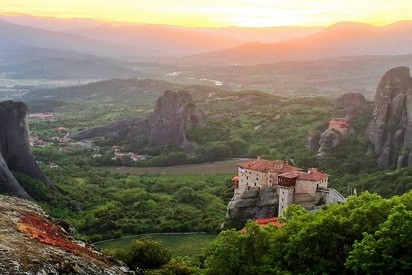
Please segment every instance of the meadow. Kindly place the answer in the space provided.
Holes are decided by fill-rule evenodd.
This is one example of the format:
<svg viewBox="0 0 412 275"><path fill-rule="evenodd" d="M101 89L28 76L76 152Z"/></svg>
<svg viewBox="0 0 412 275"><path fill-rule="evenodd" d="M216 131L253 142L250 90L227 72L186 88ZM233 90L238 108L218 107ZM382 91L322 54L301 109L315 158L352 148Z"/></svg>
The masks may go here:
<svg viewBox="0 0 412 275"><path fill-rule="evenodd" d="M104 250L109 249L123 249L131 244L132 241L143 237L149 237L155 241L159 241L171 252L174 257L183 256L190 256L199 254L212 243L212 241L216 239L217 235L213 234L199 233L189 233L175 234L163 233L161 234L147 234L136 236L128 236L117 239L105 241L94 243L95 246L99 248Z"/></svg>

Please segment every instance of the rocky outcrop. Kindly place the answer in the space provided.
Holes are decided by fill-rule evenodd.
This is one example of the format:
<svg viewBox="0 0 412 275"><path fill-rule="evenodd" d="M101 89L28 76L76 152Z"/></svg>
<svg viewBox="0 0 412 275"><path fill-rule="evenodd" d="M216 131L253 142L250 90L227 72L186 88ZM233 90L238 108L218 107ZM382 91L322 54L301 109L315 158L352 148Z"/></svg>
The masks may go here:
<svg viewBox="0 0 412 275"><path fill-rule="evenodd" d="M370 104L368 103L363 95L359 93L346 93L336 99L336 101L335 105L337 113L339 117L346 117L353 118L357 117L360 113L367 109L368 109Z"/></svg>
<svg viewBox="0 0 412 275"><path fill-rule="evenodd" d="M412 145L412 79L410 75L410 69L406 67L397 67L386 72L379 84L375 96L375 107L373 113L373 119L368 126L366 132L367 138L372 146L372 150L377 158L379 168L397 167L412 166L412 155L411 151Z"/></svg>
<svg viewBox="0 0 412 275"><path fill-rule="evenodd" d="M75 239L54 221L46 216L40 207L31 202L14 197L4 196L0 195L0 274L118 274L125 274L128 270L128 268L106 256L98 250L82 241Z"/></svg>
<svg viewBox="0 0 412 275"><path fill-rule="evenodd" d="M20 102L5 101L0 103L0 193L6 193L24 198L30 198L26 191L20 186L10 171L14 171L23 173L31 177L44 183L49 188L53 188L52 184L39 167L31 152L28 136L28 111L27 107L24 103Z"/></svg>
<svg viewBox="0 0 412 275"><path fill-rule="evenodd" d="M317 131L313 132L310 132L307 137L306 144L306 148L313 150L318 150L320 146L320 144L321 132Z"/></svg>
<svg viewBox="0 0 412 275"><path fill-rule="evenodd" d="M318 152L319 152L317 156L322 157L326 156L327 151L332 148L338 145L342 140L347 138L349 135L349 123L344 119L333 119L329 122L329 126L327 130L321 134L319 143L320 145Z"/></svg>
<svg viewBox="0 0 412 275"><path fill-rule="evenodd" d="M276 187L272 186L270 187L265 187L261 188L257 187L251 187L250 190L245 190L242 194L234 196L231 200L228 205L227 214L227 219L230 221L237 221L240 223L244 222L253 217L258 219L277 216L277 207L279 203L279 196L277 192Z"/></svg>
<svg viewBox="0 0 412 275"><path fill-rule="evenodd" d="M71 135L70 138L83 139L110 136L136 144L145 144L150 147L166 145L178 145L186 150L190 150L192 146L185 136L187 130L195 126L202 127L207 126L207 121L203 113L195 109L192 97L187 91L167 91L157 100L154 111L147 119L134 119L117 122L104 126L77 132Z"/></svg>

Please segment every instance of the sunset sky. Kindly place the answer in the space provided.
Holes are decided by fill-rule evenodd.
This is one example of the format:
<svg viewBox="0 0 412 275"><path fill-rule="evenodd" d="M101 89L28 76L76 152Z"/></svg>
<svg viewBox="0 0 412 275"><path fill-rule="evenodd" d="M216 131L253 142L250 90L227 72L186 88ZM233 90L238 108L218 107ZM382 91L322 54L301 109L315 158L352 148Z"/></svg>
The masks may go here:
<svg viewBox="0 0 412 275"><path fill-rule="evenodd" d="M293 25L312 26L325 26L342 21L352 21L368 23L376 25L383 25L402 20L412 19L412 5L411 0L317 0L219 0L28 0L12 0L8 1L0 0L0 13L21 13L39 16L93 18L99 20L114 22L124 22L179 25L197 27L214 27L231 25L256 27Z"/></svg>

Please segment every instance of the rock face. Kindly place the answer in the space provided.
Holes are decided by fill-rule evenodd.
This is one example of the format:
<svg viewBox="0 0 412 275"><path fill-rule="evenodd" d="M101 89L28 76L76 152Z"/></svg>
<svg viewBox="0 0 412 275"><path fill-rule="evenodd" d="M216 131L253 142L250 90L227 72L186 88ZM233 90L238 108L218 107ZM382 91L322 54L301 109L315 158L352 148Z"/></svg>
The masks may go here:
<svg viewBox="0 0 412 275"><path fill-rule="evenodd" d="M14 197L4 196L0 195L0 274L124 274L129 270L124 266L107 257L93 247L81 241L75 239L71 236L61 227L55 222L46 216L40 207L31 202Z"/></svg>
<svg viewBox="0 0 412 275"><path fill-rule="evenodd" d="M261 188L257 187L251 187L250 190L246 190L240 195L234 196L231 200L228 205L227 214L227 219L233 221L238 221L242 222L254 217L258 219L261 218L272 217L277 216L277 206L279 202L279 196L276 190L275 186Z"/></svg>
<svg viewBox="0 0 412 275"><path fill-rule="evenodd" d="M335 107L339 117L346 117L353 118L357 116L364 110L369 107L369 103L368 103L363 95L359 93L346 93L336 99Z"/></svg>
<svg viewBox="0 0 412 275"><path fill-rule="evenodd" d="M42 182L49 188L53 188L52 184L49 180L43 173L31 153L30 145L28 137L28 111L27 107L24 103L20 102L5 101L0 103L0 192L9 194L24 198L30 198L26 191L20 186L9 170L23 173L32 177L33 178Z"/></svg>
<svg viewBox="0 0 412 275"><path fill-rule="evenodd" d="M349 135L349 123L344 119L333 119L329 122L329 126L327 130L321 134L319 144L320 144L318 156L323 158L326 154L327 150L328 150L338 145L342 140L347 138Z"/></svg>
<svg viewBox="0 0 412 275"><path fill-rule="evenodd" d="M412 166L412 155L411 151L412 145L412 79L410 75L410 69L406 67L397 67L386 72L379 84L375 96L375 107L373 113L373 119L368 126L366 132L367 137L373 148L372 150L377 158L378 165L380 168Z"/></svg>
<svg viewBox="0 0 412 275"><path fill-rule="evenodd" d="M307 137L306 144L306 148L314 150L318 150L320 146L320 142L321 134L319 131L314 131L316 132L310 132Z"/></svg>
<svg viewBox="0 0 412 275"><path fill-rule="evenodd" d="M187 91L167 91L157 100L154 111L147 119L134 119L117 122L104 126L78 132L71 135L71 138L83 139L108 136L112 136L120 139L124 139L130 142L137 143L144 143L151 147L155 146L170 145L178 145L186 150L190 150L192 146L186 138L185 134L187 130L195 126L202 127L207 126L207 121L203 113L195 109L192 97Z"/></svg>

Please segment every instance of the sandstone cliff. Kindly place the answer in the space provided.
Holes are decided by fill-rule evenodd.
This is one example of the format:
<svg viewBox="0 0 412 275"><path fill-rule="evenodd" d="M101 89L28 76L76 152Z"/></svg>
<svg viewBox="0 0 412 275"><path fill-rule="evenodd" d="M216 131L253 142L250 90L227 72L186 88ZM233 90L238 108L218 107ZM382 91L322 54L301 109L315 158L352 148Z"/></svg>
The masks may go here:
<svg viewBox="0 0 412 275"><path fill-rule="evenodd" d="M335 108L337 113L339 117L343 118L347 117L352 118L356 118L361 112L366 110L369 109L369 103L368 103L363 95L359 93L346 93L336 99Z"/></svg>
<svg viewBox="0 0 412 275"><path fill-rule="evenodd" d="M276 187L266 187L262 188L256 187L252 187L248 190L244 191L241 195L237 195L232 198L228 205L227 214L227 220L231 222L237 222L241 223L246 221L252 218L257 218L257 219L277 216L277 211L276 209L279 202L279 197L277 192Z"/></svg>
<svg viewBox="0 0 412 275"><path fill-rule="evenodd" d="M121 140L125 140L132 143L140 143L144 142L149 146L176 145L181 147L186 150L190 150L192 146L187 140L185 135L186 131L194 126L203 127L207 125L207 121L203 113L195 109L192 96L187 91L167 91L157 100L154 111L147 119L134 119L117 122L104 126L77 132L70 135L71 138L82 139L111 136Z"/></svg>
<svg viewBox="0 0 412 275"><path fill-rule="evenodd" d="M49 188L53 188L52 184L46 176L42 172L32 154L28 137L28 111L27 107L24 103L20 102L5 101L0 103L0 193L6 193L24 198L30 198L26 191L22 188L11 173L10 170L20 172L30 176L33 178L42 182Z"/></svg>
<svg viewBox="0 0 412 275"><path fill-rule="evenodd" d="M375 96L375 107L373 113L373 119L368 126L366 132L367 137L373 147L372 150L377 158L379 168L412 166L412 155L411 151L412 145L412 79L410 75L410 69L406 67L397 67L386 72L379 84Z"/></svg>
<svg viewBox="0 0 412 275"><path fill-rule="evenodd" d="M31 202L17 198L0 195L0 274L123 274L129 270L124 266L107 257L93 247L72 237L61 227L57 223L46 216L40 207Z"/></svg>

